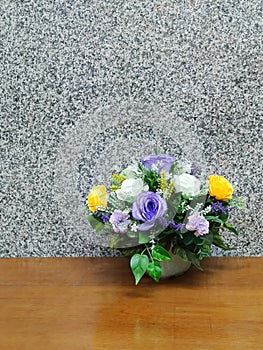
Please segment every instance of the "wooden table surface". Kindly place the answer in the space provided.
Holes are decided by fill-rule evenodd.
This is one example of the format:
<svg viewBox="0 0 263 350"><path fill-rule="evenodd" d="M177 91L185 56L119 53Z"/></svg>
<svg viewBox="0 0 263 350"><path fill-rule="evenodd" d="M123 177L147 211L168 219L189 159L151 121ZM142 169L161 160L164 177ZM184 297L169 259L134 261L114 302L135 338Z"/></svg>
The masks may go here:
<svg viewBox="0 0 263 350"><path fill-rule="evenodd" d="M237 349L263 349L263 257L225 258L214 258L203 260L204 273L192 267L185 275L156 283L148 277L143 278L138 286L134 285L133 277L129 269L129 261L125 258L30 258L0 259L0 349L35 350L63 349L82 350L112 349L116 350L131 349L181 349L222 349L226 350Z"/></svg>

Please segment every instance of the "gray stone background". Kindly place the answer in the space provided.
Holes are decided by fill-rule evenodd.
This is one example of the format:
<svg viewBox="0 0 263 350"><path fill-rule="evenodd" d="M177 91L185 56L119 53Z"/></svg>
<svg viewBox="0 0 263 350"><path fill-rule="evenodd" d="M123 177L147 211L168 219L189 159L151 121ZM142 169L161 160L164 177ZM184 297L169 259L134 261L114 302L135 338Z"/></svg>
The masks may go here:
<svg viewBox="0 0 263 350"><path fill-rule="evenodd" d="M247 202L245 209L233 213L231 220L241 234L238 238L228 238L237 248L230 255L263 255L262 198L262 74L263 70L262 51L262 0L242 0L128 1L98 0L94 1L74 0L0 0L0 122L1 130L0 199L0 257L37 256L97 256L111 254L96 238L84 221L80 209L91 184L102 180L111 164L117 164L152 149L155 144L170 152L177 154L197 149L196 144L201 145L194 157L202 159L210 170L226 176L237 187L237 193L244 196ZM214 254L223 254L215 249Z"/></svg>

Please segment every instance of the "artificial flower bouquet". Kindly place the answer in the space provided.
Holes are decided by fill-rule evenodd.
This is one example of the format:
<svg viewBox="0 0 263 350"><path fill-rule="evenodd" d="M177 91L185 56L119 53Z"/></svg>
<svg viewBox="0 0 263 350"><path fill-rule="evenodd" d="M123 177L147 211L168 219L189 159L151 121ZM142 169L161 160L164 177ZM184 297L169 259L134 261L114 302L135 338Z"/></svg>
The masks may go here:
<svg viewBox="0 0 263 350"><path fill-rule="evenodd" d="M110 187L108 191L104 185L94 186L87 197L87 204L89 211L88 220L98 234L105 235L109 238L109 248L118 249L123 255L131 257L130 266L137 284L145 273L158 282L162 274L162 262L172 260L171 254L178 256L182 259L191 263L201 270L200 262L203 258L211 255L211 245L227 250L233 249L224 243L220 232L226 229L237 235L237 231L227 221L231 210L235 207L242 207L242 198L233 198L233 186L224 176L211 175L207 178L202 175L197 166L186 162L178 161L174 157L167 154L152 154L143 158L140 162L132 164L117 173L113 173L110 180Z"/></svg>

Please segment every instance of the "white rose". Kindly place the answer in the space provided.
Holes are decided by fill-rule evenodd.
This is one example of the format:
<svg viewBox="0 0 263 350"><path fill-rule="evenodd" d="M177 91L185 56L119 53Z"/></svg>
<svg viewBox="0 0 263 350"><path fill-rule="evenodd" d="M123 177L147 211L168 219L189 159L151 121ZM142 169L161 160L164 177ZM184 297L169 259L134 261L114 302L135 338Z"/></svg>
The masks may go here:
<svg viewBox="0 0 263 350"><path fill-rule="evenodd" d="M196 195L200 194L200 190L201 184L200 180L195 177L195 176L185 173L183 174L174 176L175 185L175 189L176 193L180 192L184 195L196 196Z"/></svg>
<svg viewBox="0 0 263 350"><path fill-rule="evenodd" d="M140 169L139 169L137 164L134 164L130 165L126 168L124 169L122 173L125 174L128 179L132 178L134 179L141 175L141 173Z"/></svg>
<svg viewBox="0 0 263 350"><path fill-rule="evenodd" d="M177 166L180 170L179 174L188 173L192 172L191 171L191 164L186 162L180 161L178 161L178 165Z"/></svg>
<svg viewBox="0 0 263 350"><path fill-rule="evenodd" d="M149 186L144 184L142 179L135 179L131 178L123 181L120 189L116 190L116 192L118 199L129 202L133 202L138 194L142 192L148 191L149 187L147 187Z"/></svg>

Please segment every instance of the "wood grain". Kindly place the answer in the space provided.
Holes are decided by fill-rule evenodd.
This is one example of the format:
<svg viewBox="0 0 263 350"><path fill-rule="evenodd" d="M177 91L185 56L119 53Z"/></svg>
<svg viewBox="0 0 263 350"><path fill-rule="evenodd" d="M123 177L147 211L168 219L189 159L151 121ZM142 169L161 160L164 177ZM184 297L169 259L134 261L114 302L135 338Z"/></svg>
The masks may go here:
<svg viewBox="0 0 263 350"><path fill-rule="evenodd" d="M186 349L263 349L262 321L263 313L263 257L240 258L224 257L220 258L208 258L203 262L204 272L200 272L192 267L185 275L156 283L146 276L136 287L129 269L129 261L125 258L34 258L0 259L0 350L62 349L66 350L91 349L176 349L180 346Z"/></svg>

